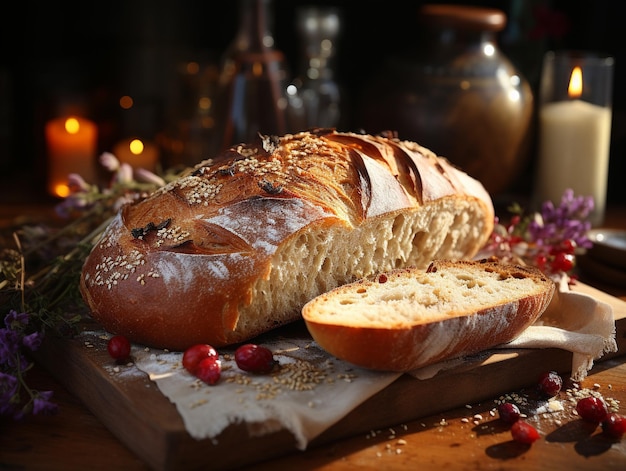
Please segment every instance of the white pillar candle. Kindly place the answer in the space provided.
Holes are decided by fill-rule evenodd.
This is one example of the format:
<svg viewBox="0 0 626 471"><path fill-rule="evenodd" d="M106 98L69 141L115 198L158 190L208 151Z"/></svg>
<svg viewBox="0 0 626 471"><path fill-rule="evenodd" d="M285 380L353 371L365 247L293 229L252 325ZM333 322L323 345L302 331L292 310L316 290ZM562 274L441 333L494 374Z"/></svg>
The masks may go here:
<svg viewBox="0 0 626 471"><path fill-rule="evenodd" d="M591 54L564 52L560 54L548 53L544 59L544 67L540 89L540 104L538 112L538 160L537 179L535 183L535 206L549 200L556 205L560 204L565 191L570 188L576 197L593 197L595 207L589 216L590 223L595 227L603 223L606 201L611 134L611 122L612 58L601 58Z"/></svg>
<svg viewBox="0 0 626 471"><path fill-rule="evenodd" d="M596 209L593 213L603 214L606 196L611 126L611 109L579 100L548 103L541 107L539 114L539 173L538 190L544 200L552 200L555 204L559 204L565 188L573 188L575 195L594 196Z"/></svg>

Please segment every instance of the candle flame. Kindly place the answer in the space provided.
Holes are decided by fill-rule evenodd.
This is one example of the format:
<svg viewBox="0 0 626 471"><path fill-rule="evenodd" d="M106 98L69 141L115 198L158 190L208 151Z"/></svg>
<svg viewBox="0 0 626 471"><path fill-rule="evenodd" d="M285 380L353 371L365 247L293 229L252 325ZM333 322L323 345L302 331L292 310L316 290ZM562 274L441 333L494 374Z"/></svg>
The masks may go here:
<svg viewBox="0 0 626 471"><path fill-rule="evenodd" d="M67 197L70 193L70 189L68 185L65 183L59 183L54 186L54 191L53 191L56 196L63 198Z"/></svg>
<svg viewBox="0 0 626 471"><path fill-rule="evenodd" d="M581 96L583 87L582 75L582 71L580 67L576 66L573 70L571 76L568 89L568 93L571 98L577 98Z"/></svg>
<svg viewBox="0 0 626 471"><path fill-rule="evenodd" d="M138 139L134 139L129 143L129 148L132 154L136 155L140 155L143 151L144 149L144 145L142 141Z"/></svg>
<svg viewBox="0 0 626 471"><path fill-rule="evenodd" d="M79 121L75 118L68 118L65 122L65 130L70 134L76 134L78 133L80 129L80 125Z"/></svg>

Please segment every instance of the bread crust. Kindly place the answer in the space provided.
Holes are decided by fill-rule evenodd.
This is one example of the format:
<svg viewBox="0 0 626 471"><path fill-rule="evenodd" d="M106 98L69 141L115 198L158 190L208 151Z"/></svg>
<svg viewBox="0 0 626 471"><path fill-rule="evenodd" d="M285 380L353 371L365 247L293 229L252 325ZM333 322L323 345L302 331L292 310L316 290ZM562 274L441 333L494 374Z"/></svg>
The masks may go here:
<svg viewBox="0 0 626 471"><path fill-rule="evenodd" d="M111 332L127 335L133 342L180 351L195 343L212 343L215 347L238 343L300 318L303 303L331 288L378 271L399 266L428 264L434 252L463 259L474 256L492 232L494 215L492 201L481 184L419 144L388 137L341 133L329 129L283 136L261 136L259 142L234 146L216 159L202 162L181 177L141 201L123 206L85 261L79 287L94 319ZM434 219L448 217L444 224L463 227L449 234L422 235L437 242L427 251L414 250L399 260L387 260L384 253L369 261L378 241L370 241L362 260L342 260L332 249L340 240L378 224L386 227L408 216L414 227L431 224ZM293 285L280 294L280 283L287 283L298 272L307 288L298 291ZM319 264L308 269L306 256L313 256L316 250ZM325 261L334 267L330 273L319 274Z"/></svg>
<svg viewBox="0 0 626 471"><path fill-rule="evenodd" d="M415 302L415 318L403 323L389 321L386 325L375 325L350 319L347 306L332 317L320 315L320 306L346 293L352 294L366 291L381 279L390 280L396 277L407 279L413 277L412 272L423 271L412 268L395 270L339 287L312 300L303 307L303 315L306 325L314 340L330 354L361 367L377 370L407 372L442 361L480 352L514 339L537 320L549 305L555 292L555 284L538 269L514 265L503 265L496 261L434 261L428 270L445 270L451 267L462 267L468 277L479 277L482 270L498 273L502 278L532 279L534 283L531 291L522 292L503 298L501 294L493 294L493 302L484 302L484 307L474 310L463 308L442 313L438 316L426 315L420 317L420 310L427 311ZM361 308L357 301L352 310ZM411 301L407 298L407 306Z"/></svg>

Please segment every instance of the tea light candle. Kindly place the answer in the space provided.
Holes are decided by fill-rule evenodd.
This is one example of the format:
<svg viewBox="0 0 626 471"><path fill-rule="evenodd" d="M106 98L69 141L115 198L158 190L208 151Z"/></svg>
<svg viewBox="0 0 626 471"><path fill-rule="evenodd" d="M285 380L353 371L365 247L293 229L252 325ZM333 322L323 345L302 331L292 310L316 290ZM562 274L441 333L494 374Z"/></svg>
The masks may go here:
<svg viewBox="0 0 626 471"><path fill-rule="evenodd" d="M544 200L551 200L554 204L559 204L564 191L569 188L573 189L575 194L581 196L593 196L596 208L591 218L594 225L600 222L600 218L604 211L607 183L611 128L611 109L581 100L582 84L580 69L575 68L572 72L568 93L571 99L567 101L553 102L542 105L539 111L539 165L538 192Z"/></svg>
<svg viewBox="0 0 626 471"><path fill-rule="evenodd" d="M153 144L149 142L144 142L139 139L133 138L129 138L121 141L114 146L113 153L121 163L126 163L135 169L142 168L151 171L155 171L159 156L158 148Z"/></svg>
<svg viewBox="0 0 626 471"><path fill-rule="evenodd" d="M69 194L68 177L69 173L78 173L87 183L95 183L96 174L95 167L95 158L97 147L97 125L86 118L71 116L52 120L45 124L45 133L48 156L48 192L55 196L64 197Z"/></svg>

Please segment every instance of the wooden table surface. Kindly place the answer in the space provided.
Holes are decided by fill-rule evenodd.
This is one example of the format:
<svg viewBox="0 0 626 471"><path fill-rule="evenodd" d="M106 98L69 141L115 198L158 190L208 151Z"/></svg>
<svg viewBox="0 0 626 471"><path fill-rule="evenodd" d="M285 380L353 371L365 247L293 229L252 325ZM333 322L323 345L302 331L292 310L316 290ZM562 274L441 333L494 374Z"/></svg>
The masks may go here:
<svg viewBox="0 0 626 471"><path fill-rule="evenodd" d="M249 467L256 470L311 469L340 471L357 470L435 469L446 467L453 469L468 469L525 470L529 469L610 470L626 470L626 436L620 441L611 441L601 435L599 428L590 428L574 418L558 422L548 417L538 422L541 439L528 447L512 442L510 433L493 414L496 402L488 400L367 434L363 434L305 451L295 453ZM42 368L37 365L28 374L29 385L40 390L54 390L54 401L60 406L59 414L54 416L32 416L22 422L0 421L0 469L15 470L146 470L150 469L103 426L87 408ZM619 413L626 415L626 355L598 362L580 387L594 388L604 395L620 402ZM583 275L584 282L626 301L626 287L607 284ZM610 210L606 223L607 227L626 228L626 208Z"/></svg>

